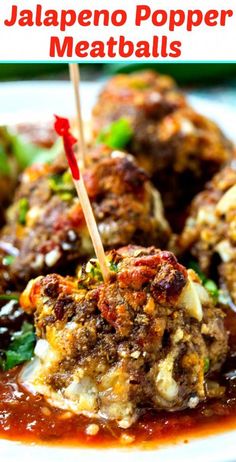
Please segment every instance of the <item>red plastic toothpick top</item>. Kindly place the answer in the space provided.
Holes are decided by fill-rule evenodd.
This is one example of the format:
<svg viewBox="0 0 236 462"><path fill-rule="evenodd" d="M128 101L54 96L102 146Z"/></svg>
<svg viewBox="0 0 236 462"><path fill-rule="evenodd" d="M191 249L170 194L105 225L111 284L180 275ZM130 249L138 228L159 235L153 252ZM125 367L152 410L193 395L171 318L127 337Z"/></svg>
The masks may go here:
<svg viewBox="0 0 236 462"><path fill-rule="evenodd" d="M63 141L65 152L68 162L72 175L75 180L79 180L80 178L80 173L78 165L73 148L73 146L77 143L77 139L70 133L70 124L68 119L67 118L63 118L56 115L55 116L55 120L54 127L57 134L63 138Z"/></svg>
<svg viewBox="0 0 236 462"><path fill-rule="evenodd" d="M83 178L80 174L79 166L73 148L77 140L71 133L69 120L55 115L55 120L54 127L57 134L62 137L64 146L65 152L75 185L87 225L97 258L99 262L104 281L109 282L110 273L107 264L104 250L93 212L86 188L84 184Z"/></svg>

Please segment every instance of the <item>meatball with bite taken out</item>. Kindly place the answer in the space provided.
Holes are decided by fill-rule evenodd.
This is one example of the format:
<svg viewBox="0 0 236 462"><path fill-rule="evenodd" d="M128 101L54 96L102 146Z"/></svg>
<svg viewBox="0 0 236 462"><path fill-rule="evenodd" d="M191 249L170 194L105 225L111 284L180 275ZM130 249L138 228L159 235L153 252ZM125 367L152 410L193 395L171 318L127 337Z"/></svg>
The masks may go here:
<svg viewBox="0 0 236 462"><path fill-rule="evenodd" d="M42 394L52 405L91 417L100 417L114 422L122 428L129 428L145 409L173 411L179 409L192 408L208 397L207 380L211 373L220 369L227 354L227 333L224 327L224 315L220 308L215 305L210 295L202 285L194 271L185 269L170 252L158 250L152 247L129 246L107 253L107 262L111 271L110 281L104 284L97 260L91 260L81 268L78 278L64 278L55 274L40 277L30 282L21 297L21 305L26 312L34 315L36 331L38 339L35 351L35 360L24 369L20 379L23 385L32 391Z"/></svg>

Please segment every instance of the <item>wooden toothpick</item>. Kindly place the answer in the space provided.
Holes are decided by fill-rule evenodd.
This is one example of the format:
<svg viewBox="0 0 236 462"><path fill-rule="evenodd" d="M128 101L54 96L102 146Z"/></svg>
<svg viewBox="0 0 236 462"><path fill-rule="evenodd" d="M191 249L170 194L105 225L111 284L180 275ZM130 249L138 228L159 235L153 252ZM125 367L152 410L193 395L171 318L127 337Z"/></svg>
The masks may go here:
<svg viewBox="0 0 236 462"><path fill-rule="evenodd" d="M86 164L86 146L84 136L83 124L81 107L80 88L80 71L79 66L80 65L71 63L70 65L69 63L70 78L73 86L74 92L76 109L77 117L76 119L77 127L79 135L79 139L80 151L79 160L81 168L84 169L84 168Z"/></svg>
<svg viewBox="0 0 236 462"><path fill-rule="evenodd" d="M104 281L109 282L110 272L108 268L104 250L100 235L97 226L96 222L91 205L87 192L84 182L81 176L80 180L74 181L75 186L79 197L85 218L86 222L89 232L94 248L96 256L100 265L100 266Z"/></svg>

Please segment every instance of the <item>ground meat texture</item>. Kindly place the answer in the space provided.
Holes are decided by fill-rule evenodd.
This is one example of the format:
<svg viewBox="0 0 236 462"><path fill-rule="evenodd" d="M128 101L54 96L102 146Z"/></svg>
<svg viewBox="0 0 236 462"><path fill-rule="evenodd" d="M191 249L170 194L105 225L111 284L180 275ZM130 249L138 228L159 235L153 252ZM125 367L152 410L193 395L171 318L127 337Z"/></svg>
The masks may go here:
<svg viewBox="0 0 236 462"><path fill-rule="evenodd" d="M93 127L96 135L111 122L124 116L130 123L133 130L133 136L128 146L129 151L137 157L139 163L153 176L153 180L162 195L164 205L174 227L176 223L176 217L190 202L193 196L201 190L206 182L231 158L233 150L231 143L227 140L215 123L197 113L188 106L184 97L170 78L149 71L128 76L124 75L117 76L110 80L102 92L93 112Z"/></svg>
<svg viewBox="0 0 236 462"><path fill-rule="evenodd" d="M21 183L16 193L14 203L8 211L7 223L0 235L0 247L2 254L0 265L0 290L24 288L29 279L40 274L57 271L73 274L75 266L81 258L93 255L93 248L89 237L82 210L73 185L71 177L66 168L66 162L57 159L55 163L51 165L32 166L23 173ZM151 185L145 172L135 164L132 158L116 152L97 161L84 172L84 178L103 242L106 248L117 247L130 243L143 244L147 243L162 246L166 245L170 232L169 227L163 215L161 202L159 194Z"/></svg>
<svg viewBox="0 0 236 462"><path fill-rule="evenodd" d="M221 288L226 289L230 295L235 306L236 304L236 275L235 271L236 257L236 169L232 166L224 169L214 177L212 181L208 183L204 191L199 194L193 201L185 227L177 242L178 251L182 254L190 254L198 263L203 272L211 277L218 277Z"/></svg>
<svg viewBox="0 0 236 462"><path fill-rule="evenodd" d="M206 381L212 372L220 369L227 352L227 334L224 326L222 310L217 307L192 270L187 271L170 252L134 246L129 246L107 254L107 260L113 270L109 283L103 283L97 262L93 260L82 268L78 279L66 278L54 274L31 281L21 297L21 305L26 312L34 315L38 341L35 352L38 358L30 371L26 368L21 379L24 386L29 386L45 396L52 405L58 406L76 413L113 420L123 428L129 427L145 408L172 410L195 406L207 397ZM91 266L97 269L96 275Z"/></svg>
<svg viewBox="0 0 236 462"><path fill-rule="evenodd" d="M131 121L134 126L138 121L138 113L140 114L140 118L145 124L145 119L152 119L157 120L179 108L186 106L186 101L184 95L180 92L172 78L168 76L160 75L153 71L145 71L126 75L120 74L109 80L101 93L98 101L93 110L93 128L95 133L98 134L102 128L111 122L125 116Z"/></svg>

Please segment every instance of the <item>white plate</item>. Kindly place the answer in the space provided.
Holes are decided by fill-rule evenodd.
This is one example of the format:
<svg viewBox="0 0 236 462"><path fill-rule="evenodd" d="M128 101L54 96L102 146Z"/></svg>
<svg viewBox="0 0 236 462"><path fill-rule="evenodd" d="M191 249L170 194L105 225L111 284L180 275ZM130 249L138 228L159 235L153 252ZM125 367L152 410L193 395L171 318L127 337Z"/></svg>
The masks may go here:
<svg viewBox="0 0 236 462"><path fill-rule="evenodd" d="M217 436L198 439L187 444L182 444L174 445L164 448L148 451L129 449L88 449L55 447L57 446L50 447L31 445L27 445L0 440L0 447L1 461L8 462L24 461L25 462L66 462L121 462L151 462L235 462L236 432L231 432Z"/></svg>
<svg viewBox="0 0 236 462"><path fill-rule="evenodd" d="M91 449L51 447L32 445L26 445L19 443L0 440L0 460L4 462L13 462L17 460L27 462L42 462L42 460L53 462L93 462L120 462L121 457L123 462L152 462L156 461L165 462L236 462L236 431L204 438L191 439L188 444L181 443L147 451L135 449ZM21 83L0 83L0 99L1 103L0 124L9 124L27 121L51 119L54 113L64 116L72 116L74 112L72 87L68 82L25 82ZM195 109L219 123L226 135L236 142L236 112L230 106L201 97L189 94L189 98ZM101 87L101 83L84 83L82 87L82 103L84 118L88 119L97 94Z"/></svg>

